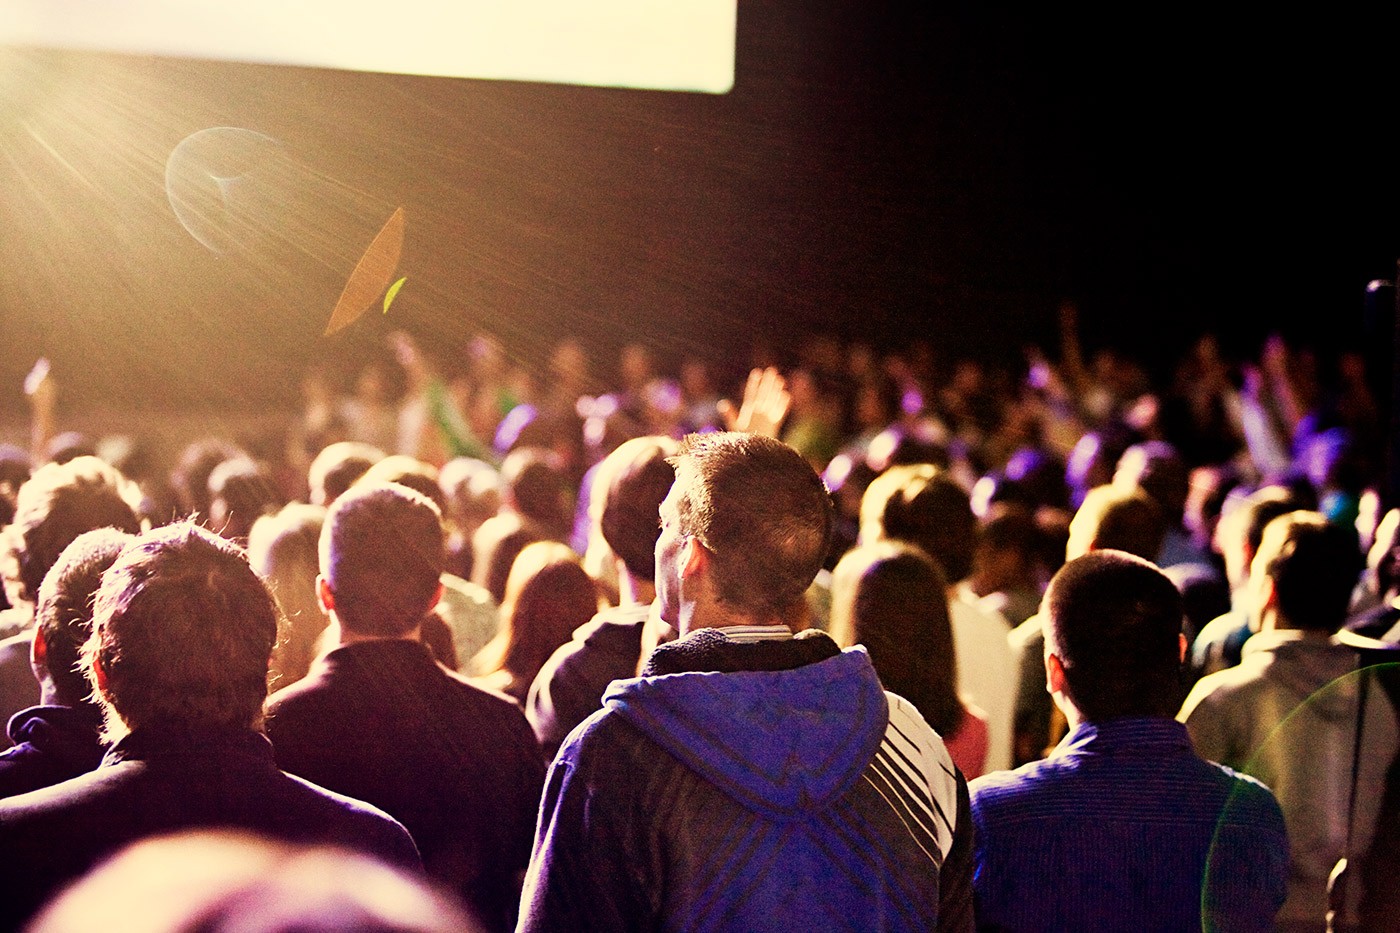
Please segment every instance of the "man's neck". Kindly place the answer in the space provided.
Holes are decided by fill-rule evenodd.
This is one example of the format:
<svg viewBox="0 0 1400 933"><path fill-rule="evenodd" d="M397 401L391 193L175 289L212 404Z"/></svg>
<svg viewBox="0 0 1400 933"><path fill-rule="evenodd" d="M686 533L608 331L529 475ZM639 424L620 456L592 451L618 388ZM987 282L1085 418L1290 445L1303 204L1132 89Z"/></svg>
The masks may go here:
<svg viewBox="0 0 1400 933"><path fill-rule="evenodd" d="M1335 630L1329 630L1299 626L1292 623L1278 611L1267 611L1262 619L1260 631L1272 631L1297 633L1290 637L1305 637L1317 640L1328 640L1335 634Z"/></svg>
<svg viewBox="0 0 1400 933"><path fill-rule="evenodd" d="M681 619L680 631L682 635L704 628L721 629L739 627L759 627L784 628L795 632L806 628L805 604L769 613L747 613L716 604L706 607L696 606L693 612Z"/></svg>
<svg viewBox="0 0 1400 933"><path fill-rule="evenodd" d="M339 632L337 643L340 647L368 642L399 641L420 641L421 625L415 626L410 631L400 635L386 635L359 633L350 630L337 621L337 627Z"/></svg>
<svg viewBox="0 0 1400 933"><path fill-rule="evenodd" d="M654 583L636 577L627 572L624 568L619 567L619 601L622 606L637 605L648 605L655 600L656 593Z"/></svg>

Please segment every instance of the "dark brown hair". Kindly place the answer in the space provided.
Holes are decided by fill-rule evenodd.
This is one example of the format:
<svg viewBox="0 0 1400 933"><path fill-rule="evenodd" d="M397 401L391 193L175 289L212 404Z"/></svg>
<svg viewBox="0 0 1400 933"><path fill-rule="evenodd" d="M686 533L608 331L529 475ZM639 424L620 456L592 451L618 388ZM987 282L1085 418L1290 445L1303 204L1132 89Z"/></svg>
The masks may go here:
<svg viewBox="0 0 1400 933"><path fill-rule="evenodd" d="M600 474L605 482L594 486L595 492L603 494L600 524L603 538L633 577L648 581L653 581L655 568L654 552L659 533L659 507L669 491L676 475L673 467L666 457L676 449L675 443L665 437L644 437L627 441L605 459L600 467Z"/></svg>
<svg viewBox="0 0 1400 933"><path fill-rule="evenodd" d="M86 532L76 538L64 549L40 585L35 620L45 646L44 666L60 701L68 706L82 703L89 692L88 680L79 667L81 649L91 635L93 600L105 570L111 566L125 547L135 539L133 535L113 528L103 528Z"/></svg>
<svg viewBox="0 0 1400 933"><path fill-rule="evenodd" d="M1182 700L1179 679L1183 603L1178 590L1161 570L1145 559L1117 550L1096 550L1067 563L1053 578L1043 601L1050 650L1060 658L1064 668L1069 697L1089 721L1130 716L1174 716Z"/></svg>
<svg viewBox="0 0 1400 933"><path fill-rule="evenodd" d="M528 544L516 558L509 576L501 609L502 631L480 654L480 668L485 675L504 669L510 673L512 681L510 692L522 695L553 652L569 640L574 630L589 621L598 610L598 597L595 583L582 568L578 555L562 543L542 541Z"/></svg>
<svg viewBox="0 0 1400 933"><path fill-rule="evenodd" d="M99 663L106 675L105 701L131 729L153 726L173 728L252 728L260 721L270 655L277 633L277 612L271 596L249 566L241 548L190 522L181 522L146 533L127 546L103 577L94 604L93 631L83 651L89 675Z"/></svg>
<svg viewBox="0 0 1400 933"><path fill-rule="evenodd" d="M1355 533L1352 529L1330 523L1317 512L1295 511L1275 518L1267 525L1251 568L1251 574L1262 573L1272 580L1277 608L1290 628L1335 632L1345 620L1350 597L1363 565Z"/></svg>
<svg viewBox="0 0 1400 933"><path fill-rule="evenodd" d="M445 564L445 536L438 507L422 493L394 483L354 486L333 503L322 528L319 545L320 567L334 596L336 616L348 631L395 638L412 630L430 607Z"/></svg>
<svg viewBox="0 0 1400 933"><path fill-rule="evenodd" d="M769 613L786 609L800 599L821 568L831 544L834 520L832 501L819 476L796 451L772 437L744 433L691 434L684 439L674 460L678 483L683 483L676 503L680 534L693 536L712 553L717 598L752 612Z"/></svg>
<svg viewBox="0 0 1400 933"><path fill-rule="evenodd" d="M842 558L833 573L830 635L842 646L864 645L885 689L909 700L940 735L950 739L962 724L965 710L958 696L955 652L945 577L934 561L919 549L901 542L882 542L853 549Z"/></svg>

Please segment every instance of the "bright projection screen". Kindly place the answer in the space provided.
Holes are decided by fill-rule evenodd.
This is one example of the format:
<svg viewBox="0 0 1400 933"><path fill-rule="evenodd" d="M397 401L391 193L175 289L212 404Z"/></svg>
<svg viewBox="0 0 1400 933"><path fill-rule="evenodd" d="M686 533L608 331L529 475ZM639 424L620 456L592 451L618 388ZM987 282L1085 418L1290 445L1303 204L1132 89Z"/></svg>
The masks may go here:
<svg viewBox="0 0 1400 933"><path fill-rule="evenodd" d="M371 3L358 0L121 0L0 0L0 44L46 47L433 76L534 81L598 86L723 93L733 88L737 0L399 0Z"/></svg>

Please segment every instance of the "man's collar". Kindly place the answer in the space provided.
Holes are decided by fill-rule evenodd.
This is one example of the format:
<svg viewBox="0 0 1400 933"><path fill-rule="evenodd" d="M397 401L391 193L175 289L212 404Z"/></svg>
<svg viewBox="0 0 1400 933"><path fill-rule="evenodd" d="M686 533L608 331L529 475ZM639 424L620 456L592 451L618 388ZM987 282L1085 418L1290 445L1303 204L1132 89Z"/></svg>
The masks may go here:
<svg viewBox="0 0 1400 933"><path fill-rule="evenodd" d="M729 673L743 671L775 671L790 670L837 656L842 652L825 632L811 631L795 636L783 626L753 626L760 630L751 637L740 639L732 636L738 627L705 628L694 631L675 641L658 647L651 655L642 673L643 677L690 672Z"/></svg>
<svg viewBox="0 0 1400 933"><path fill-rule="evenodd" d="M136 729L121 737L105 754L102 764L105 768L127 760L146 760L176 757L207 757L217 755L234 755L264 761L271 765L273 757L271 744L263 734L250 728L226 727L181 727L155 726Z"/></svg>
<svg viewBox="0 0 1400 933"><path fill-rule="evenodd" d="M1120 748L1135 751L1168 747L1191 748L1189 736L1184 725L1169 717L1156 716L1114 718L1100 721L1084 721L1072 728L1051 755L1087 750L1106 751Z"/></svg>
<svg viewBox="0 0 1400 933"><path fill-rule="evenodd" d="M1246 640L1241 650L1242 658L1258 652L1272 651L1286 644L1309 642L1316 644L1328 644L1334 640L1329 633L1312 630L1277 628L1267 628L1252 635Z"/></svg>
<svg viewBox="0 0 1400 933"><path fill-rule="evenodd" d="M716 629L721 632L732 641L739 643L751 643L760 641L783 640L791 640L795 635L789 626L781 625L743 625L720 627Z"/></svg>

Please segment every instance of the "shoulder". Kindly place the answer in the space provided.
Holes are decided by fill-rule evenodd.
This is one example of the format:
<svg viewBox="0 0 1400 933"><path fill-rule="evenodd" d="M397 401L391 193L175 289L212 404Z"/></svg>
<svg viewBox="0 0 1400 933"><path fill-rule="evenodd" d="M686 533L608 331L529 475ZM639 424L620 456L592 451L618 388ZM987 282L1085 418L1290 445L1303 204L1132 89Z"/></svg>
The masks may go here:
<svg viewBox="0 0 1400 933"><path fill-rule="evenodd" d="M0 641L6 640L27 629L32 620L32 614L26 610L11 607L0 611Z"/></svg>
<svg viewBox="0 0 1400 933"><path fill-rule="evenodd" d="M278 771L272 781L278 792L288 801L297 801L308 811L334 815L350 822L357 822L373 826L398 825L396 820L377 807L364 801L349 797L291 773Z"/></svg>
<svg viewBox="0 0 1400 933"><path fill-rule="evenodd" d="M338 695L343 689L340 682L344 679L328 669L323 658L313 662L308 673L301 679L279 688L270 694L263 705L269 717L283 716L295 717L305 710L312 711L312 715L324 715L321 710L336 705Z"/></svg>
<svg viewBox="0 0 1400 933"><path fill-rule="evenodd" d="M541 678L546 681L561 673L568 675L586 671L600 676L609 675L608 680L632 676L635 671L641 648L642 635L649 606L612 608L599 613L591 620L575 630L570 640L556 650L541 670Z"/></svg>
<svg viewBox="0 0 1400 933"><path fill-rule="evenodd" d="M943 740L924 719L911 702L895 694L886 692L889 708L889 720L886 736L894 741L911 756L916 757L928 773L952 772L952 761Z"/></svg>
<svg viewBox="0 0 1400 933"><path fill-rule="evenodd" d="M58 783L91 769L78 768L42 751L29 743L23 742L0 753L0 800Z"/></svg>
<svg viewBox="0 0 1400 933"><path fill-rule="evenodd" d="M450 573L445 572L439 577L444 589L444 596L453 598L465 604L468 603L481 608L495 610L495 604L489 592L484 587L463 578Z"/></svg>
<svg viewBox="0 0 1400 933"><path fill-rule="evenodd" d="M570 732L561 745L557 757L575 768L589 767L600 760L605 762L613 758L620 749L647 747L659 751L660 747L615 710L604 707L599 709L586 718Z"/></svg>
<svg viewBox="0 0 1400 933"><path fill-rule="evenodd" d="M890 765L908 771L920 782L937 808L948 814L956 813L959 782L958 771L944 740L930 727L912 703L888 691L889 719L880 752L888 757Z"/></svg>
<svg viewBox="0 0 1400 933"><path fill-rule="evenodd" d="M1259 825L1280 833L1284 833L1284 820L1281 807L1271 789L1258 779L1218 763L1202 759L1202 763L1222 775L1228 788L1228 794L1222 818L1223 823Z"/></svg>
<svg viewBox="0 0 1400 933"><path fill-rule="evenodd" d="M29 661L33 636L32 630L26 630L0 640L0 668L17 664L22 662L26 671L29 671Z"/></svg>
<svg viewBox="0 0 1400 933"><path fill-rule="evenodd" d="M1038 647L1044 643L1044 631L1043 620L1039 614L1034 614L1013 629L1008 636L1009 642L1016 651L1023 651L1032 646Z"/></svg>
<svg viewBox="0 0 1400 933"><path fill-rule="evenodd" d="M615 609L612 614L597 616L574 632L573 639L558 649L548 667L559 670L568 670L582 666L606 665L610 662L620 662L626 669L626 673L614 676L630 676L634 673L641 646L641 638L646 616L634 618Z"/></svg>
<svg viewBox="0 0 1400 933"><path fill-rule="evenodd" d="M304 696L324 692L327 688L325 671L320 661L313 661L308 673L298 680L278 687L269 694L265 702L265 709L280 706Z"/></svg>
<svg viewBox="0 0 1400 933"><path fill-rule="evenodd" d="M602 708L591 714L567 734L550 766L551 782L557 769L563 769L572 783L589 788L590 796L607 797L613 804L624 798L639 798L652 783L668 784L679 780L700 779L662 746L614 709Z"/></svg>
<svg viewBox="0 0 1400 933"><path fill-rule="evenodd" d="M1250 697L1263 687L1262 666L1250 658L1246 658L1238 665L1203 676L1191 689L1182 705L1180 718L1184 723L1202 712L1212 715L1233 707L1253 705Z"/></svg>
<svg viewBox="0 0 1400 933"><path fill-rule="evenodd" d="M610 645L639 640L650 610L650 606L636 606L634 607L616 607L602 611L587 623L575 631L573 640L590 645Z"/></svg>
<svg viewBox="0 0 1400 933"><path fill-rule="evenodd" d="M483 686L457 673L443 670L442 673L448 682L444 687L451 692L454 703L460 712L480 721L502 725L513 729L517 727L534 742L532 730L519 703L509 695Z"/></svg>
<svg viewBox="0 0 1400 933"><path fill-rule="evenodd" d="M1054 773L1046 759L1024 765L1014 770L992 772L969 781L969 794L975 815L980 809L987 810L998 807L1015 807L1020 799L1042 792L1055 781Z"/></svg>
<svg viewBox="0 0 1400 933"><path fill-rule="evenodd" d="M1234 636L1242 628L1246 628L1248 624L1247 617L1243 612L1232 610L1212 619L1203 626L1197 636L1196 645L1223 642Z"/></svg>
<svg viewBox="0 0 1400 933"><path fill-rule="evenodd" d="M421 858L410 834L401 823L384 811L368 803L339 794L292 774L278 772L278 782L290 813L314 817L317 824L315 834L362 851L367 851L396 864L412 867L421 866Z"/></svg>
<svg viewBox="0 0 1400 933"><path fill-rule="evenodd" d="M975 601L975 597L968 596L970 592L959 589L949 603L950 616L955 625L974 627L998 634L1003 639L1011 630L1011 626L1002 614Z"/></svg>
<svg viewBox="0 0 1400 933"><path fill-rule="evenodd" d="M120 762L53 784L22 792L0 800L0 830L9 831L25 825L44 826L54 821L64 822L70 815L81 825L85 814L93 814L99 817L124 810L124 803L140 782L141 765L133 762Z"/></svg>

